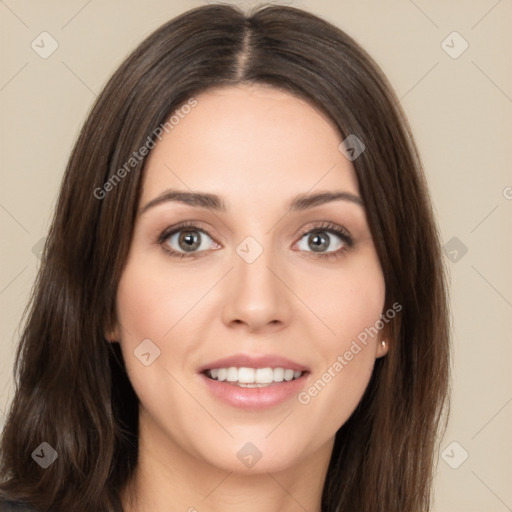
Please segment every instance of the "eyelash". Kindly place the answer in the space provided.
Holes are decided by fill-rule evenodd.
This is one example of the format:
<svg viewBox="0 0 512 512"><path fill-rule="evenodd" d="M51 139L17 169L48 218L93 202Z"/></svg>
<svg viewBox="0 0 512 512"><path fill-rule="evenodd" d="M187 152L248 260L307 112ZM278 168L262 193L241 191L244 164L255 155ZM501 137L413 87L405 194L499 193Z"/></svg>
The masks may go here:
<svg viewBox="0 0 512 512"><path fill-rule="evenodd" d="M343 248L333 251L322 253L316 253L316 257L322 259L336 259L342 256L353 247L354 243L352 238L346 230L330 222L324 222L319 225L304 231L300 234L300 240L304 235L309 234L325 232L337 235L345 244ZM189 253L181 252L170 249L166 243L171 236L182 231L197 231L205 234L213 240L213 238L208 231L189 221L186 221L176 226L174 226L163 231L158 238L157 243L162 246L163 250L173 257L180 259L197 257L197 253ZM198 251L202 253L207 251Z"/></svg>

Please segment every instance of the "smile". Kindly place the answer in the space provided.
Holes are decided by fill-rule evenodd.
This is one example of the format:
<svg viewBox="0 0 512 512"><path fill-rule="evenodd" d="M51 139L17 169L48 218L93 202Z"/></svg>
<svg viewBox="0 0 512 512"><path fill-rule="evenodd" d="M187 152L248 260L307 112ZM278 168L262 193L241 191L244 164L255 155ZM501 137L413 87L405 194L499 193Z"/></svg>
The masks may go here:
<svg viewBox="0 0 512 512"><path fill-rule="evenodd" d="M205 372L206 376L216 381L229 383L240 387L255 388L268 387L275 383L288 382L300 378L303 373L302 371L279 367L274 368L268 367L262 368L240 367L226 367L207 370Z"/></svg>

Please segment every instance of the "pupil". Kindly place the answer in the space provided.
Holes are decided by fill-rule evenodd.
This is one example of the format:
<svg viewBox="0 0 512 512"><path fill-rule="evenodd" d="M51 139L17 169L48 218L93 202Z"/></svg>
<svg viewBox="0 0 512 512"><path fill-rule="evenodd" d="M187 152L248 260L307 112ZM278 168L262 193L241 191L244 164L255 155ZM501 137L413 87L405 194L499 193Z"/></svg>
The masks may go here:
<svg viewBox="0 0 512 512"><path fill-rule="evenodd" d="M323 249L327 249L329 244L328 238L318 233L310 235L309 240L313 244L312 247L314 251L319 252Z"/></svg>
<svg viewBox="0 0 512 512"><path fill-rule="evenodd" d="M187 251L191 251L195 249L200 245L199 238L197 235L197 232L191 231L187 231L182 233L180 237L180 245L182 243L181 242L185 242L185 247L181 247L183 248Z"/></svg>

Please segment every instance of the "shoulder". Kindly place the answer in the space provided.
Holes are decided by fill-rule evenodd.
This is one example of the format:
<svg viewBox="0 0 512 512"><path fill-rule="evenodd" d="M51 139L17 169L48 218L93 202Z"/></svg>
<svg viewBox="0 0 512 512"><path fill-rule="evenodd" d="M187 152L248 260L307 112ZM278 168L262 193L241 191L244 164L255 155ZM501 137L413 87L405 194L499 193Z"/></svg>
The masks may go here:
<svg viewBox="0 0 512 512"><path fill-rule="evenodd" d="M23 503L9 500L0 497L0 512L36 512L34 508Z"/></svg>

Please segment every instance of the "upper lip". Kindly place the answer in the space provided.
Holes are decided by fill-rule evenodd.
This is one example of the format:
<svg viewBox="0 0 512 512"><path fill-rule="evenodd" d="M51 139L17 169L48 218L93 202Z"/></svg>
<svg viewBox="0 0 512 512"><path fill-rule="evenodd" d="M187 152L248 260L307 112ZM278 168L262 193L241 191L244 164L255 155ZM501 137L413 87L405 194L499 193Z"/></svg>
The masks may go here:
<svg viewBox="0 0 512 512"><path fill-rule="evenodd" d="M300 371L304 372L309 371L307 367L287 358L276 355L269 354L265 355L236 354L231 356L213 361L201 366L198 371L201 373L207 370L211 369L235 367L264 368L268 367L277 368L291 369L295 371Z"/></svg>

